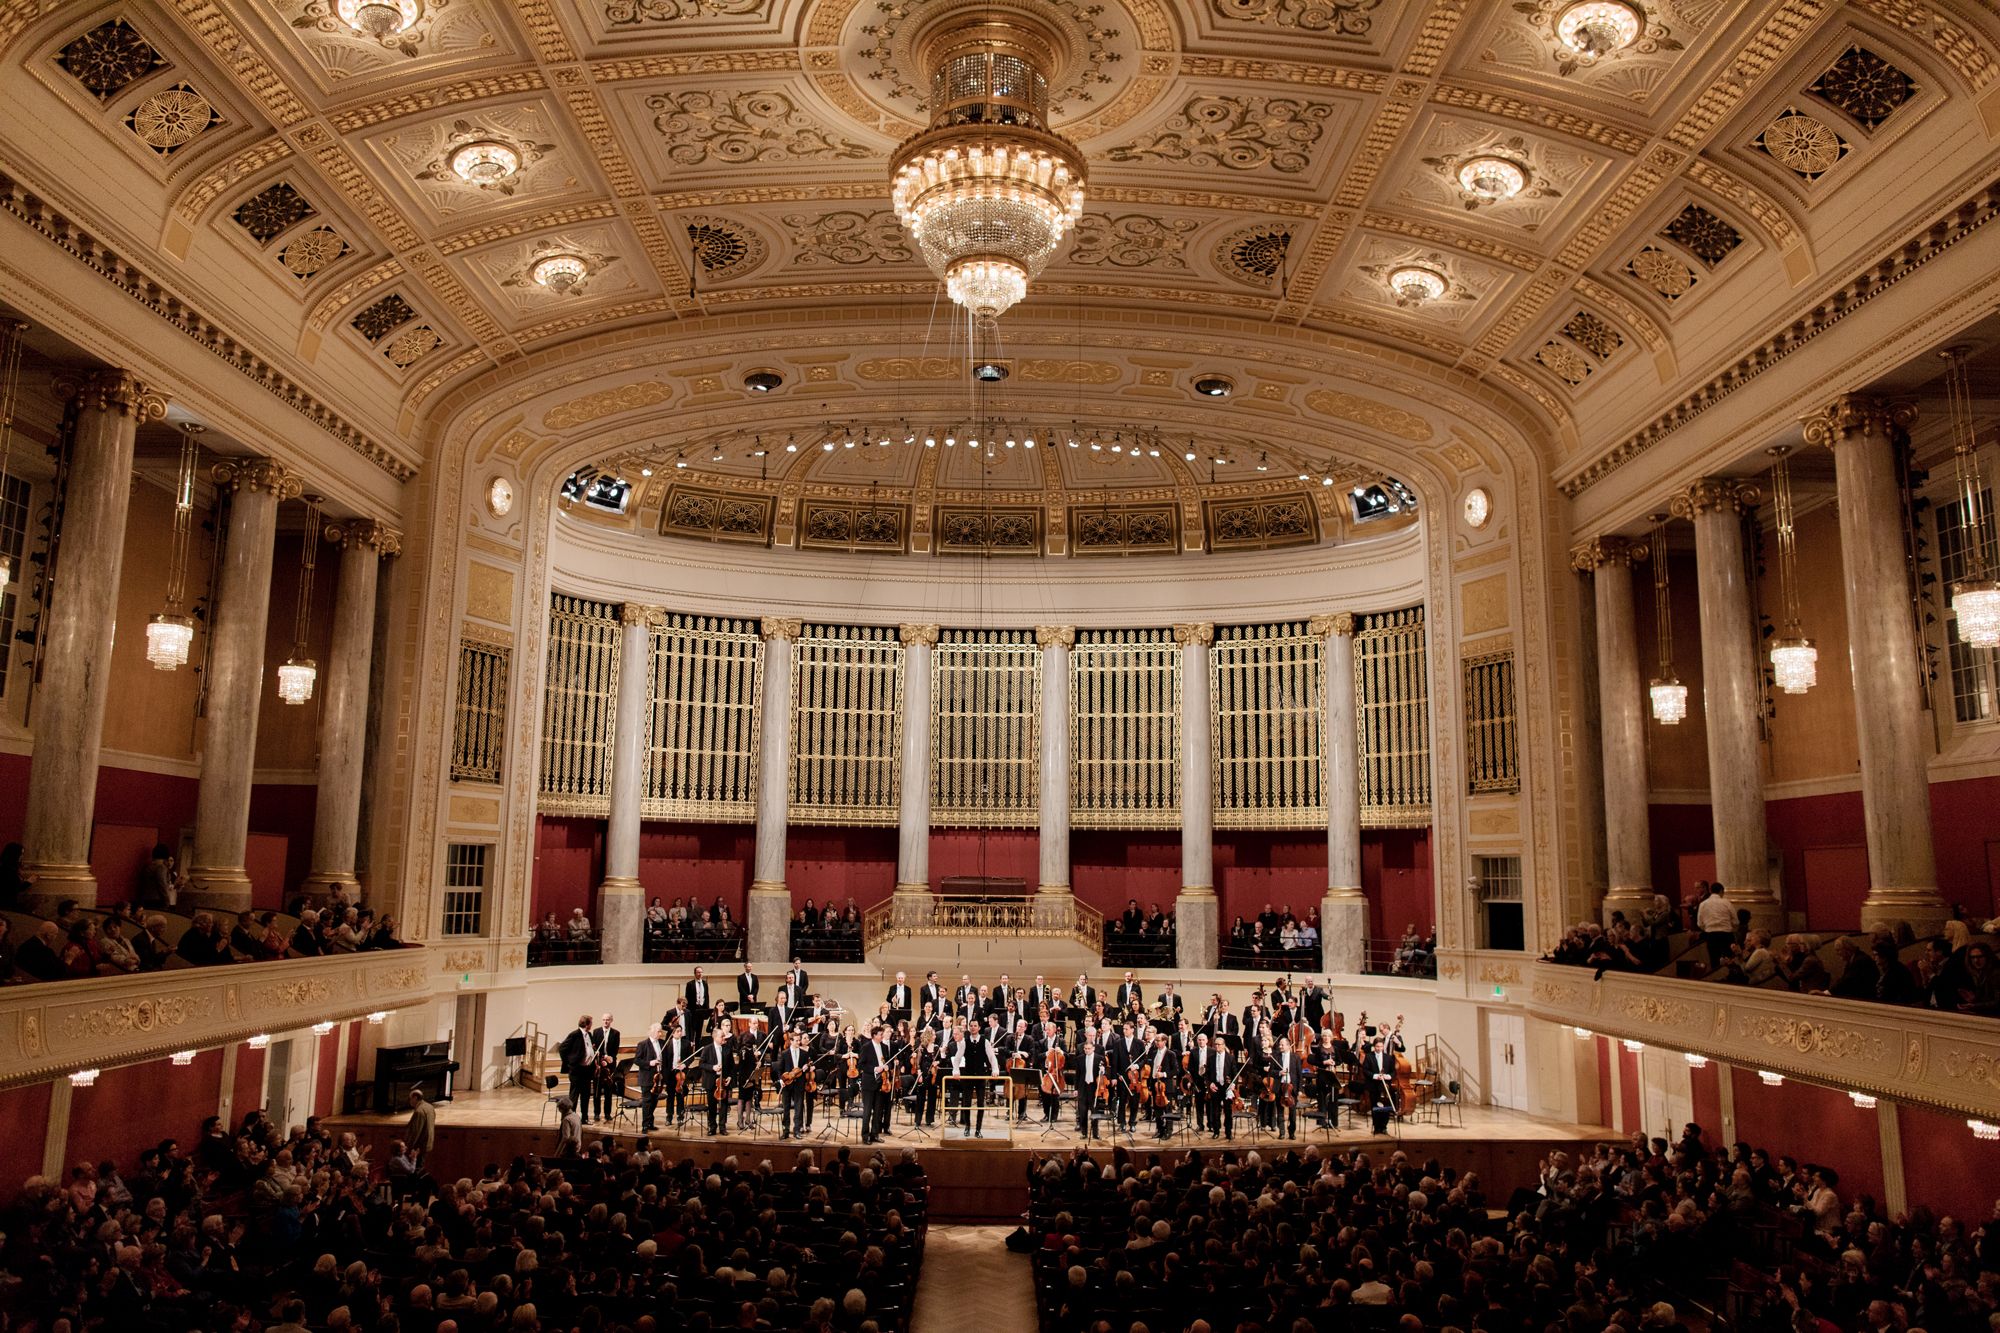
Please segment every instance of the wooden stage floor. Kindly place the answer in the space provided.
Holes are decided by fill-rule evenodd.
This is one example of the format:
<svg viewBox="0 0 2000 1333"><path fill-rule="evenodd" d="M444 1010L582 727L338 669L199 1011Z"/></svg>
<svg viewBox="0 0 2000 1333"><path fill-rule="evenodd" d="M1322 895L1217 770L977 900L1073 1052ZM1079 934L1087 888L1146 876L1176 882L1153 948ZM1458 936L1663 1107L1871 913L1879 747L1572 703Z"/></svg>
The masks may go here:
<svg viewBox="0 0 2000 1333"><path fill-rule="evenodd" d="M730 1130L715 1138L706 1135L701 1111L690 1112L683 1132L669 1127L646 1137L671 1159L690 1157L706 1162L733 1155L789 1168L800 1149L810 1148L823 1159L844 1147L858 1158L880 1151L890 1160L902 1149L915 1149L933 1183L933 1215L945 1220L1003 1220L1017 1217L1025 1205L1025 1174L1031 1158L1052 1152L1067 1153L1084 1144L1071 1118L1046 1132L1032 1103L1028 1121L1015 1127L1012 1139L992 1137L1002 1116L997 1105L988 1111L986 1139L941 1139L936 1131L916 1132L899 1110L886 1141L874 1147L859 1143L859 1117L838 1118L828 1133L828 1117L818 1113L808 1135L781 1139L777 1108L764 1110L754 1131L737 1130L732 1107ZM1231 1141L1187 1130L1162 1141L1144 1121L1136 1134L1094 1140L1089 1146L1099 1156L1118 1147L1139 1158L1195 1151L1275 1152L1315 1145L1346 1151L1361 1147L1380 1161L1393 1151L1479 1173L1487 1197L1499 1205L1516 1187L1533 1187L1541 1159L1556 1149L1571 1151L1620 1137L1604 1127L1546 1120L1507 1110L1467 1105L1441 1125L1420 1117L1393 1123L1388 1135L1372 1135L1365 1119L1327 1132L1301 1112L1300 1138L1286 1139L1254 1131L1255 1113L1239 1114ZM542 1093L513 1087L463 1094L437 1106L439 1133L430 1171L441 1178L477 1177L489 1163L504 1168L518 1156L552 1151L556 1138L555 1112ZM355 1130L379 1161L408 1116L328 1116L327 1128ZM594 1122L584 1130L587 1145L605 1139L628 1146L640 1138L636 1113L609 1126Z"/></svg>

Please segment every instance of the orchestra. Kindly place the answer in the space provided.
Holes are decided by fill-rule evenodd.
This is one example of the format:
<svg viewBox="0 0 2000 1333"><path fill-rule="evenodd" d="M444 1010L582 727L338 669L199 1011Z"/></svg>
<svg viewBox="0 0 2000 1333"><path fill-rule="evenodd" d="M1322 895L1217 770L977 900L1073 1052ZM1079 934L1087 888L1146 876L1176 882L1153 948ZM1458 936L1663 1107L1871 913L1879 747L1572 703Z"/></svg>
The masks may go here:
<svg viewBox="0 0 2000 1333"><path fill-rule="evenodd" d="M1336 1007L1331 983L1293 986L1287 977L1255 990L1238 1014L1217 991L1194 1013L1166 981L1151 1001L1132 972L1101 991L1085 973L1066 994L1042 975L1023 988L1004 975L989 990L964 975L949 993L931 969L918 987L899 971L876 1012L857 1022L814 990L804 968L794 962L767 1009L758 1002L762 981L746 963L733 1007L715 996L700 967L625 1058L612 1014L581 1015L558 1049L575 1107L608 1122L622 1095L629 1110L636 1101L641 1133L688 1132L696 1111L711 1136L733 1127L755 1132L765 1107L777 1108L780 1137L804 1137L822 1109L835 1133L858 1116L860 1141L874 1145L893 1133L898 1111L910 1133L936 1133L942 1108L948 1135L980 1137L991 1111L1011 1130L1037 1119L1045 1133L1062 1124L1069 1100L1080 1137L1134 1136L1143 1122L1162 1141L1180 1131L1233 1140L1241 1117L1259 1133L1294 1140L1301 1130L1337 1131L1343 1107L1379 1134L1407 1115L1438 1080L1416 1078L1399 1015L1387 1024L1362 1013L1352 1025Z"/></svg>

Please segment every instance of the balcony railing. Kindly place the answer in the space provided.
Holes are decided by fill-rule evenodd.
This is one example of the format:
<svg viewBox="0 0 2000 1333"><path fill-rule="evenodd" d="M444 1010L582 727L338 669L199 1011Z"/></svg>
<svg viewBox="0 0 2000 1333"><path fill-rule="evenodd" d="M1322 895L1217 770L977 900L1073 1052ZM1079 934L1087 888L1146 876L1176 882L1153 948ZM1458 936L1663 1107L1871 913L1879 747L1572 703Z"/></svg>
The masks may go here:
<svg viewBox="0 0 2000 1333"><path fill-rule="evenodd" d="M437 957L434 950L414 948L10 986L0 990L0 1087L37 1081L81 1069L134 1063L174 1053L402 1007L428 998Z"/></svg>
<svg viewBox="0 0 2000 1333"><path fill-rule="evenodd" d="M1599 978L1581 968L1538 962L1530 967L1529 1012L1549 1021L1618 1039L1643 1042L1854 1091L1921 1103L1989 1121L2000 1121L2000 1026L1991 1019L1771 990L1721 986L1654 975L1608 973Z"/></svg>
<svg viewBox="0 0 2000 1333"><path fill-rule="evenodd" d="M1015 899L903 894L872 906L863 917L864 950L870 952L896 938L943 937L991 938L1001 936L1074 940L1101 957L1104 938L1103 913L1067 894L1041 894Z"/></svg>

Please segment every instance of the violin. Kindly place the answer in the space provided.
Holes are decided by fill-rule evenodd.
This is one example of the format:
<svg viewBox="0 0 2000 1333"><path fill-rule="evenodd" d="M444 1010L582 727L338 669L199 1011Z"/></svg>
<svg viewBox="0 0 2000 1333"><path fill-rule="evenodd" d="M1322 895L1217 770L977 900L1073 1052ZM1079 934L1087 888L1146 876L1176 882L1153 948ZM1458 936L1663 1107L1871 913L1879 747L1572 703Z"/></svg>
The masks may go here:
<svg viewBox="0 0 2000 1333"><path fill-rule="evenodd" d="M1134 1096L1143 1102L1145 1089L1144 1085L1147 1071L1146 1065L1135 1063L1128 1071L1126 1080Z"/></svg>
<svg viewBox="0 0 2000 1333"><path fill-rule="evenodd" d="M850 1081L858 1079L858 1053L850 1052L843 1057L845 1062L845 1078Z"/></svg>
<svg viewBox="0 0 2000 1333"><path fill-rule="evenodd" d="M1095 1097L1100 1100L1108 1099L1110 1095L1110 1077L1107 1070L1100 1061L1099 1072L1095 1088Z"/></svg>
<svg viewBox="0 0 2000 1333"><path fill-rule="evenodd" d="M1060 1096L1068 1090L1063 1076L1064 1054L1060 1047L1052 1046L1048 1052L1041 1080L1041 1088L1044 1094L1054 1097Z"/></svg>
<svg viewBox="0 0 2000 1333"><path fill-rule="evenodd" d="M1276 1099L1276 1093L1277 1077L1273 1074L1266 1074L1261 1081L1261 1086L1260 1100L1265 1103L1273 1103Z"/></svg>

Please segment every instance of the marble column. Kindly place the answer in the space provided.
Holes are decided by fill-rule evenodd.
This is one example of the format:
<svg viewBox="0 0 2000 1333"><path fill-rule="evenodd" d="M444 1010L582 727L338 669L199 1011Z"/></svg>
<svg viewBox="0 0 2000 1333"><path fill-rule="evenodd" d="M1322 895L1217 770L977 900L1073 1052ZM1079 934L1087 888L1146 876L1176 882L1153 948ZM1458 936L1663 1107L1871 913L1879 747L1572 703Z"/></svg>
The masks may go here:
<svg viewBox="0 0 2000 1333"><path fill-rule="evenodd" d="M606 832L605 878L599 886L597 912L602 961L627 965L643 961L644 905L643 890L638 877L642 795L644 786L646 717L651 704L651 633L665 621L663 608L627 602L621 608L619 678L615 708L610 806Z"/></svg>
<svg viewBox="0 0 2000 1333"><path fill-rule="evenodd" d="M1904 522L1897 471L1898 439L1914 417L1911 407L1848 394L1805 422L1806 443L1827 445L1834 453L1851 668L1854 688L1870 884L1860 915L1863 929L1907 920L1920 937L1936 930L1950 914L1937 889L1928 779L1931 738L1924 711L1914 603L1906 564Z"/></svg>
<svg viewBox="0 0 2000 1333"><path fill-rule="evenodd" d="M399 554L401 533L373 520L357 519L328 525L326 537L342 551L329 656L321 697L321 732L311 870L301 889L308 895L324 899L338 883L352 899L359 896L356 862L380 566L382 558Z"/></svg>
<svg viewBox="0 0 2000 1333"><path fill-rule="evenodd" d="M1350 612L1312 617L1308 629L1325 640L1325 767L1324 786L1327 814L1328 883L1320 908L1320 934L1323 966L1326 971L1360 974L1365 962L1368 915L1361 877L1361 833L1354 647L1355 616Z"/></svg>
<svg viewBox="0 0 2000 1333"><path fill-rule="evenodd" d="M1213 884L1210 648L1214 638L1212 623L1176 624L1175 637L1182 650L1181 780L1182 886L1176 901L1176 966L1185 969L1214 969L1219 963L1219 906Z"/></svg>
<svg viewBox="0 0 2000 1333"><path fill-rule="evenodd" d="M265 649L278 505L301 494L302 479L271 459L245 458L216 463L211 474L218 487L231 493L221 571L218 578L206 672L205 722L190 891L182 896L183 905L233 912L250 907L252 887L245 864L258 720L264 682Z"/></svg>
<svg viewBox="0 0 2000 1333"><path fill-rule="evenodd" d="M1069 895L1072 890L1070 863L1070 738L1069 729L1070 655L1076 632L1074 626L1037 626L1035 635L1042 651L1040 754L1039 889L1042 894Z"/></svg>
<svg viewBox="0 0 2000 1333"><path fill-rule="evenodd" d="M753 873L746 913L748 959L757 964L782 964L789 959L790 893L785 879L790 776L790 746L793 649L803 627L800 617L766 617L760 623L765 647L763 660L756 837Z"/></svg>
<svg viewBox="0 0 2000 1333"><path fill-rule="evenodd" d="M1618 910L1634 921L1650 906L1652 897L1645 720L1645 702L1634 613L1632 564L1647 557L1646 545L1608 534L1585 543L1572 550L1572 568L1592 574L1596 631L1608 886L1602 905L1603 920Z"/></svg>
<svg viewBox="0 0 2000 1333"><path fill-rule="evenodd" d="M50 912L65 897L87 906L96 902L97 887L89 862L101 734L106 704L137 426L164 416L166 401L126 372L106 369L69 386L77 411L60 540L61 574L40 627L39 659L42 675L34 694L32 726L38 739L30 769L23 836L23 870L34 882L20 902L24 910ZM127 633L143 635L143 627L134 626Z"/></svg>
<svg viewBox="0 0 2000 1333"><path fill-rule="evenodd" d="M899 828L897 878L891 912L898 925L915 926L929 924L932 908L929 869L931 794L931 744L930 740L932 657L941 630L937 624L907 624L899 627L899 638L904 648L899 793Z"/></svg>
<svg viewBox="0 0 2000 1333"><path fill-rule="evenodd" d="M1771 930L1783 927L1784 912L1770 884L1763 773L1761 664L1757 650L1755 612L1746 569L1742 514L1759 499L1756 486L1737 479L1706 477L1672 499L1670 511L1691 521L1695 531L1703 670L1703 698L1717 877L1739 909L1750 910L1754 925Z"/></svg>

